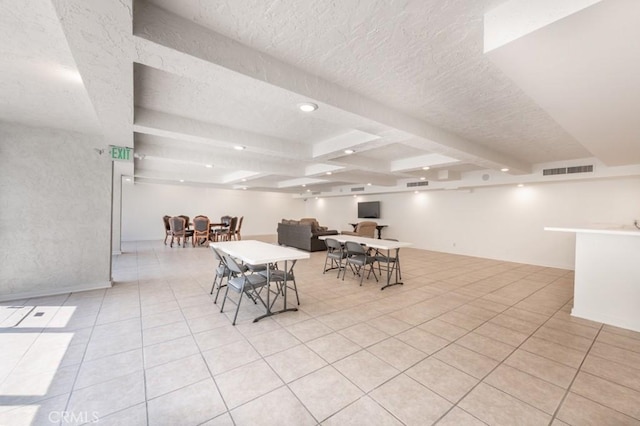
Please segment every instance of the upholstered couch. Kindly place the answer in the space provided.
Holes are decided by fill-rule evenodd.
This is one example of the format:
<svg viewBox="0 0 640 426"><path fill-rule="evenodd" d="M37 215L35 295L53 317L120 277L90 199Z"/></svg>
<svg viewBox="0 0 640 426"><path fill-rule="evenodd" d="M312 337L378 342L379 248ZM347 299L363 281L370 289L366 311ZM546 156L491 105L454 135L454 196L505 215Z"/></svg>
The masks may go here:
<svg viewBox="0 0 640 426"><path fill-rule="evenodd" d="M362 221L357 224L354 231L342 231L341 234L346 235L352 235L356 236L374 238L375 233L377 225L377 222L371 221Z"/></svg>
<svg viewBox="0 0 640 426"><path fill-rule="evenodd" d="M319 225L316 219L312 218L304 218L300 220L291 220L283 219L278 225L277 231L278 235L278 244L289 246L312 252L317 251L325 250L326 246L324 241L319 239L318 236L329 235L338 235L338 230L329 230L325 227Z"/></svg>

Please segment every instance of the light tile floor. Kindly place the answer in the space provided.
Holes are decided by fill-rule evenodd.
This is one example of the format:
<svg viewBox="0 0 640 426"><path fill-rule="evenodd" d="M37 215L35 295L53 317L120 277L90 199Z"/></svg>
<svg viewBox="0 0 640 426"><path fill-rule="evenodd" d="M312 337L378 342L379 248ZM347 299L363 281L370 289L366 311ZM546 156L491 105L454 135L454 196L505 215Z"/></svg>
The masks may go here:
<svg viewBox="0 0 640 426"><path fill-rule="evenodd" d="M110 289L4 303L0 307L0 426L97 423L108 425L478 425L617 425L640 424L640 333L570 317L573 275L571 271L411 249L402 249L402 271L405 284L382 290L372 277L360 287L352 275L337 281L335 270L322 274L325 252L313 253L310 260L298 262L296 274L301 302L299 310L252 323L261 310L246 299L242 306L237 327L230 324L235 305L229 304L222 315L209 294L215 260L207 247L170 248L154 241L125 244L125 253L114 258L114 286Z"/></svg>

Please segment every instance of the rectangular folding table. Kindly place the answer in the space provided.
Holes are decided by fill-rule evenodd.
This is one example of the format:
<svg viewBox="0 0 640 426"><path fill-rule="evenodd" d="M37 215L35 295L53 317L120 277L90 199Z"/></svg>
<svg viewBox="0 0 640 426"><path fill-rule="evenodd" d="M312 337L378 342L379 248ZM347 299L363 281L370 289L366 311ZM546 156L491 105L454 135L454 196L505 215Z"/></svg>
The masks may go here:
<svg viewBox="0 0 640 426"><path fill-rule="evenodd" d="M373 248L380 250L386 250L386 258L390 257L391 250L395 250L395 260L392 267L387 267L387 280L386 285L382 286L381 290L393 285L401 285L404 283L399 280L399 264L400 260L399 255L399 249L403 247L409 247L413 243L364 237L349 235L341 235L318 236L318 238L324 240L328 238L333 238L343 244L347 241L351 241ZM391 275L395 270L395 282L391 283Z"/></svg>
<svg viewBox="0 0 640 426"><path fill-rule="evenodd" d="M269 299L271 291L268 288L267 295L266 313L254 319L254 323L263 318L276 314L288 311L297 311L297 307L287 308L287 285L288 261L306 259L310 258L310 253L288 247L276 245L254 240L241 240L236 241L211 242L210 245L247 264L254 265L267 265L268 276L266 281L270 284L270 265L280 261L284 261L285 280L282 292L283 293L284 305L283 309L276 311L271 310L272 305Z"/></svg>

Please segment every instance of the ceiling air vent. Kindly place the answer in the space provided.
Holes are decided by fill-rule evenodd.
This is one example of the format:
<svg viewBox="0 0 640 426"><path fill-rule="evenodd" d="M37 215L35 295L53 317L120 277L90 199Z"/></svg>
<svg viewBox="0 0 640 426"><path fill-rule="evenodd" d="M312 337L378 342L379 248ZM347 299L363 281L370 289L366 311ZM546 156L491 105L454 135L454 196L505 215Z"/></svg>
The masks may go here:
<svg viewBox="0 0 640 426"><path fill-rule="evenodd" d="M421 181L419 182L411 182L407 183L407 187L415 187L428 186L430 182L426 181Z"/></svg>
<svg viewBox="0 0 640 426"><path fill-rule="evenodd" d="M565 167L561 167L563 168L544 169L543 172L543 176L554 175L559 175L568 173L567 172L567 168Z"/></svg>
<svg viewBox="0 0 640 426"><path fill-rule="evenodd" d="M320 195L321 192L319 191L315 191L310 193L312 194L310 195Z"/></svg>
<svg viewBox="0 0 640 426"><path fill-rule="evenodd" d="M567 173L571 174L572 173L578 173L593 172L593 165L583 165L585 166L580 166L568 167L567 169Z"/></svg>
<svg viewBox="0 0 640 426"><path fill-rule="evenodd" d="M363 187L353 187L352 189L351 187L351 192L354 192L363 191L366 189Z"/></svg>

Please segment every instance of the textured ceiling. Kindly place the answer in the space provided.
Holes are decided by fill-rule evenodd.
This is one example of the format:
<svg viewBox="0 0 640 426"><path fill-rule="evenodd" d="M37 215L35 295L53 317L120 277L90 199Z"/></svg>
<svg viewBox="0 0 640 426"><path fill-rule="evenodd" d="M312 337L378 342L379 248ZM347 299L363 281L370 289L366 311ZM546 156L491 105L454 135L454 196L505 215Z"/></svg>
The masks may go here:
<svg viewBox="0 0 640 426"><path fill-rule="evenodd" d="M527 67L519 66L517 78L502 71L527 54L511 45L492 56L484 53L484 14L504 5L507 0L370 0L265 1L261 0L125 0L93 3L82 0L0 2L0 36L9 41L0 45L0 112L5 120L105 134L105 142L133 146L137 156L131 172L139 182L165 182L293 192L340 192L340 185L369 186L392 190L420 177L445 181L462 180L485 169L494 174L507 167L512 178L531 174L542 163L573 161L595 156L557 123L563 103L554 103L556 114L550 114L527 85ZM78 70L83 79L72 82L53 76L52 69ZM597 39L597 32L563 19L567 32L593 31L590 36ZM309 100L320 107L313 113L302 113L296 105ZM565 81L589 82L589 75L563 75ZM543 48L534 36L523 37L531 50ZM607 47L625 49L613 35ZM562 68L550 63L547 68L562 75ZM572 123L580 123L581 116L573 114Z"/></svg>
<svg viewBox="0 0 640 426"><path fill-rule="evenodd" d="M88 133L98 133L100 129L99 124L52 5L47 1L34 1L16 2L2 1L0 5L0 73L0 119L29 125L68 129Z"/></svg>

